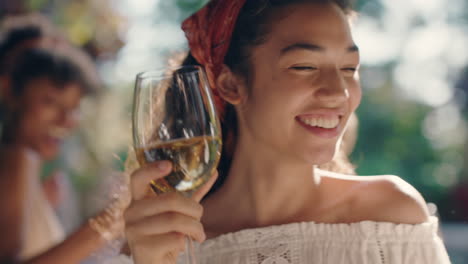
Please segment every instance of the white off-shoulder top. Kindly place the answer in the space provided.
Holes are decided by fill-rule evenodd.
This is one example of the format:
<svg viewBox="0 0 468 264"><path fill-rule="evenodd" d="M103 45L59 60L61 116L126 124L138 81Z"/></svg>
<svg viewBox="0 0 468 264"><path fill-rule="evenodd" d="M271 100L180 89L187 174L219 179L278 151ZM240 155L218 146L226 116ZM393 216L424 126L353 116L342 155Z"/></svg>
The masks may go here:
<svg viewBox="0 0 468 264"><path fill-rule="evenodd" d="M451 263L441 239L438 234L438 221L437 217L431 217L429 222L415 225L368 221L348 224L324 224L311 222L295 223L282 225L248 229L226 234L207 240L196 247L199 264L303 264L307 263L322 264L441 264ZM114 264L132 264L131 259L125 256L121 256L108 262ZM185 258L181 256L178 263L184 263Z"/></svg>
<svg viewBox="0 0 468 264"><path fill-rule="evenodd" d="M28 174L27 189L25 193L26 197L23 209L23 227L22 239L23 247L21 248L20 255L21 260L26 260L39 254L40 254L61 242L65 237L65 232L59 220L52 207L47 200L45 193L43 191L39 178L34 174Z"/></svg>

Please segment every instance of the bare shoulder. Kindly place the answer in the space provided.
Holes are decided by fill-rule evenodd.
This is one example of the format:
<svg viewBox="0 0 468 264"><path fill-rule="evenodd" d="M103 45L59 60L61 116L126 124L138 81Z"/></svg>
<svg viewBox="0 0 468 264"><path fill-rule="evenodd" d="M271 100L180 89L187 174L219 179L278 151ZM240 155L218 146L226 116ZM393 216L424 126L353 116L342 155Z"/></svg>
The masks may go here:
<svg viewBox="0 0 468 264"><path fill-rule="evenodd" d="M352 176L326 172L326 177L331 177L337 180L347 182L351 194L350 211L353 215L352 218L357 221L367 220L383 222L387 222L409 224L420 224L429 220L429 213L424 199L420 193L411 185L398 176L392 175L366 176Z"/></svg>
<svg viewBox="0 0 468 264"><path fill-rule="evenodd" d="M368 214L374 218L376 218L372 220L392 222L396 223L415 224L426 222L429 220L429 213L424 199L420 193L411 185L399 177L392 175L388 175L384 176L370 176L369 184L362 184L364 190L366 191L367 195L362 195L357 199L360 203L364 210L368 210Z"/></svg>

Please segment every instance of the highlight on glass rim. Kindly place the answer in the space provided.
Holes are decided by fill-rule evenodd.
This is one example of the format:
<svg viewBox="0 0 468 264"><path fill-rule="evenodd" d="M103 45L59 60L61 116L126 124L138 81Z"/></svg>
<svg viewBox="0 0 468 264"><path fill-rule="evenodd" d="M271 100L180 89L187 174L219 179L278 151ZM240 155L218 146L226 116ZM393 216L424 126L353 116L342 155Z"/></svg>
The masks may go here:
<svg viewBox="0 0 468 264"><path fill-rule="evenodd" d="M0 231L6 237L0 247L0 263L26 264L59 263L113 264L194 263L300 264L309 263L468 263L467 95L468 89L468 2L464 1L418 0L187 0L106 1L92 0L42 1L2 0L0 6L0 187L1 198Z"/></svg>

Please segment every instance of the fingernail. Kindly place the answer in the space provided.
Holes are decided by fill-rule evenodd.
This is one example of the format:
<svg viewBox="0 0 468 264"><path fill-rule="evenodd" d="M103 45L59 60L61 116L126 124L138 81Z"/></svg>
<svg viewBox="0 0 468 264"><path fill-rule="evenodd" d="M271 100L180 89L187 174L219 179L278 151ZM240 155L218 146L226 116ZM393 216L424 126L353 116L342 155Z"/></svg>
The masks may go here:
<svg viewBox="0 0 468 264"><path fill-rule="evenodd" d="M164 171L169 167L169 162L165 161L159 161L161 162L157 162L156 166L159 170Z"/></svg>
<svg viewBox="0 0 468 264"><path fill-rule="evenodd" d="M207 238L205 233L203 233L201 237L195 240L199 243L203 243L206 239Z"/></svg>

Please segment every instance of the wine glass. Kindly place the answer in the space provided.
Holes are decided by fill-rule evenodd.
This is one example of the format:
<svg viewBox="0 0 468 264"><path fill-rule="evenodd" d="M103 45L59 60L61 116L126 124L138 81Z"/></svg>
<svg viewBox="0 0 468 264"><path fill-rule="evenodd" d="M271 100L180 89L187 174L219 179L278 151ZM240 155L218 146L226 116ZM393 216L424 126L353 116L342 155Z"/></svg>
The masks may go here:
<svg viewBox="0 0 468 264"><path fill-rule="evenodd" d="M208 180L216 168L220 157L221 141L221 132L213 101L209 83L203 70L200 66L183 66L165 70L143 72L137 75L134 94L133 117L133 136L134 146L138 161L142 165L160 160L170 160L173 165L173 170L169 175L161 179L149 183L155 193L176 192L189 197ZM193 241L187 237L187 263L194 264L196 260L193 253Z"/></svg>

